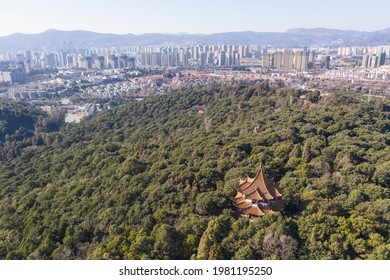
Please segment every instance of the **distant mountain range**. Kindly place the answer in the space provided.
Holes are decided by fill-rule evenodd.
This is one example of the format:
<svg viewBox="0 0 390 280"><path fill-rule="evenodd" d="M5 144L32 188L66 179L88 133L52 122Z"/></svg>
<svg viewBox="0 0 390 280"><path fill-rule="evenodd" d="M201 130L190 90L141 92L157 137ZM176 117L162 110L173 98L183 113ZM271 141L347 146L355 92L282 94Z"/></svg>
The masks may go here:
<svg viewBox="0 0 390 280"><path fill-rule="evenodd" d="M218 33L212 34L169 34L153 33L137 35L131 34L120 35L116 34L105 34L81 30L73 31L48 30L38 34L28 34L16 33L8 36L0 37L0 52L23 50L28 49L35 50L40 49L50 51L58 50L64 48L64 42L68 45L70 41L77 48L122 46L131 45L193 44L248 44L271 45L285 47L300 47L313 45L332 46L365 45L390 45L390 28L378 31L370 32L365 32L349 30L338 30L322 28L306 29L298 28L296 29L290 29L285 32L254 32L250 31Z"/></svg>

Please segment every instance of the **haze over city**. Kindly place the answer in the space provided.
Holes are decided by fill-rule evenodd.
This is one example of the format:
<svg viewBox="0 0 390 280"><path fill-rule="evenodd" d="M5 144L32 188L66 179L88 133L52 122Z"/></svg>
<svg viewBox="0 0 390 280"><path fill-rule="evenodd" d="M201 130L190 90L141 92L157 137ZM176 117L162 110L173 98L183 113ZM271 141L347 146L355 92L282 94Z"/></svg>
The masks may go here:
<svg viewBox="0 0 390 280"><path fill-rule="evenodd" d="M0 17L1 30L0 37L16 33L39 33L49 29L72 30L86 30L104 33L126 34L131 33L137 34L148 33L202 33L207 34L232 31L267 31L283 32L291 28L313 28L320 27L347 30L371 31L384 29L389 27L388 12L390 8L390 2L374 0L367 5L367 1L338 1L334 0L309 2L301 0L293 1L278 0L274 1L264 1L244 0L240 1L224 0L208 1L204 0L185 2L177 0L157 1L127 1L123 0L103 1L91 1L62 0L56 1L42 0L32 1L23 0L19 1L3 1Z"/></svg>

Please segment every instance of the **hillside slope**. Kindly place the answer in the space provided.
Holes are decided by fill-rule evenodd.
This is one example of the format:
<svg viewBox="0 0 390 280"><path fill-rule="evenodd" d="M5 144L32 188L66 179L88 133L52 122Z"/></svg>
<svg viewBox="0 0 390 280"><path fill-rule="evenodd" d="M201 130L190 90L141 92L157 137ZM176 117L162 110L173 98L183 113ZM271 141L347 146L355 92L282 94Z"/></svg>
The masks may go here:
<svg viewBox="0 0 390 280"><path fill-rule="evenodd" d="M28 147L11 159L0 161L0 258L15 259L258 259L389 259L390 168L389 102L376 100L368 102L350 94L336 94L320 101L317 93L268 88L265 83L254 86L211 87L155 97L139 102L133 102L113 109L75 125L67 125L58 132L38 134L39 141ZM240 218L231 201L239 177L254 176L261 162L264 166L266 175L280 183L286 204L283 212L250 221Z"/></svg>

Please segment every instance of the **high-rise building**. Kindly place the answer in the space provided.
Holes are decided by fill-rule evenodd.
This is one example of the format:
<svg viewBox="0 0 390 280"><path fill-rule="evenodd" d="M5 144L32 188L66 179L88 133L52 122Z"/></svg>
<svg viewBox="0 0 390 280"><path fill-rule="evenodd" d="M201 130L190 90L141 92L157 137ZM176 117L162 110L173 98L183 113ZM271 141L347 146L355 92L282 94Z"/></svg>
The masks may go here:
<svg viewBox="0 0 390 280"><path fill-rule="evenodd" d="M212 65L214 62L214 52L210 51L208 51L207 56L207 64Z"/></svg>
<svg viewBox="0 0 390 280"><path fill-rule="evenodd" d="M245 46L243 45L239 45L238 48L238 52L241 58L242 56L242 58L246 57L245 50Z"/></svg>
<svg viewBox="0 0 390 280"><path fill-rule="evenodd" d="M206 64L207 59L207 55L205 51L204 53L203 50L200 54L200 66L205 66Z"/></svg>
<svg viewBox="0 0 390 280"><path fill-rule="evenodd" d="M383 47L377 47L376 49L375 47L373 54L374 54L378 56L381 54L382 54L383 50Z"/></svg>
<svg viewBox="0 0 390 280"><path fill-rule="evenodd" d="M196 60L200 59L199 58L199 48L198 46L194 46L192 49L192 58Z"/></svg>
<svg viewBox="0 0 390 280"><path fill-rule="evenodd" d="M256 49L252 50L254 51L254 57L258 59L262 58L261 57L261 47L259 44Z"/></svg>
<svg viewBox="0 0 390 280"><path fill-rule="evenodd" d="M84 68L88 69L92 69L92 58L91 56L87 56L83 59L85 60L84 63Z"/></svg>
<svg viewBox="0 0 390 280"><path fill-rule="evenodd" d="M235 51L234 58L234 65L235 65L239 66L240 64L240 54L236 52Z"/></svg>
<svg viewBox="0 0 390 280"><path fill-rule="evenodd" d="M307 71L308 69L309 58L309 54L308 52L300 51L296 51L294 55L294 67L299 71Z"/></svg>
<svg viewBox="0 0 390 280"><path fill-rule="evenodd" d="M119 58L115 55L110 55L108 56L107 65L106 63L107 68L111 69L115 69L119 68L118 59Z"/></svg>
<svg viewBox="0 0 390 280"><path fill-rule="evenodd" d="M309 53L307 52L303 52L302 58L302 62L300 71L307 71L309 67Z"/></svg>
<svg viewBox="0 0 390 280"><path fill-rule="evenodd" d="M126 54L122 54L119 56L118 63L119 68L127 68L128 66L128 56Z"/></svg>
<svg viewBox="0 0 390 280"><path fill-rule="evenodd" d="M221 66L225 65L226 63L226 55L224 51L222 51L219 53L218 60L218 65Z"/></svg>
<svg viewBox="0 0 390 280"><path fill-rule="evenodd" d="M151 64L151 60L150 53L148 52L142 52L141 55L141 65L148 66L152 65Z"/></svg>
<svg viewBox="0 0 390 280"><path fill-rule="evenodd" d="M366 54L363 56L362 65L362 67L365 68L369 67L370 55Z"/></svg>
<svg viewBox="0 0 390 280"><path fill-rule="evenodd" d="M31 72L31 62L32 61L28 60L24 63L24 68L26 75L29 75Z"/></svg>
<svg viewBox="0 0 390 280"><path fill-rule="evenodd" d="M75 66L75 63L73 61L73 56L71 55L67 55L66 60L66 66L71 67Z"/></svg>
<svg viewBox="0 0 390 280"><path fill-rule="evenodd" d="M21 62L16 65L10 66L9 65L1 68L0 71L0 84L6 84L10 85L19 84L25 84L27 80L26 74L23 61Z"/></svg>
<svg viewBox="0 0 390 280"><path fill-rule="evenodd" d="M66 58L67 56L66 52L62 51L60 51L57 53L57 57L58 65L64 67L62 66L66 66L67 64Z"/></svg>
<svg viewBox="0 0 390 280"><path fill-rule="evenodd" d="M298 70L301 70L302 60L303 55L303 51L298 51L294 53L294 68Z"/></svg>
<svg viewBox="0 0 390 280"><path fill-rule="evenodd" d="M188 65L188 52L184 49L180 49L179 57L180 61L180 65L183 67L187 67Z"/></svg>
<svg viewBox="0 0 390 280"><path fill-rule="evenodd" d="M168 67L170 66L169 55L165 50L161 55L162 65L164 67Z"/></svg>
<svg viewBox="0 0 390 280"><path fill-rule="evenodd" d="M93 64L95 69L99 69L101 70L105 68L104 61L104 56L98 56L94 58L94 62Z"/></svg>
<svg viewBox="0 0 390 280"><path fill-rule="evenodd" d="M289 51L285 52L284 51L283 68L283 69L290 70L288 69L293 69L294 65L294 53Z"/></svg>
<svg viewBox="0 0 390 280"><path fill-rule="evenodd" d="M267 53L263 53L262 56L262 66L265 68L270 68L271 66L271 55Z"/></svg>
<svg viewBox="0 0 390 280"><path fill-rule="evenodd" d="M274 68L279 69L283 68L282 67L282 52L278 52L280 51L273 53L273 63L272 63Z"/></svg>
<svg viewBox="0 0 390 280"><path fill-rule="evenodd" d="M308 69L312 69L314 67L315 61L315 52L313 51L309 51L308 54Z"/></svg>
<svg viewBox="0 0 390 280"><path fill-rule="evenodd" d="M30 50L26 50L25 53L25 55L26 59L31 61L32 59L32 54Z"/></svg>
<svg viewBox="0 0 390 280"><path fill-rule="evenodd" d="M46 55L46 62L47 66L54 67L58 66L57 65L56 60L56 55L54 53L50 53Z"/></svg>
<svg viewBox="0 0 390 280"><path fill-rule="evenodd" d="M363 56L362 63L362 68L377 68L385 64L386 54L387 53L381 53L379 54L373 54L371 55L367 54Z"/></svg>
<svg viewBox="0 0 390 280"><path fill-rule="evenodd" d="M330 56L328 55L320 55L319 58L320 68L323 69L329 69L330 65Z"/></svg>
<svg viewBox="0 0 390 280"><path fill-rule="evenodd" d="M386 53L384 52L381 53L377 56L379 56L378 61L379 65L378 63L378 67L384 65L385 65L386 55Z"/></svg>
<svg viewBox="0 0 390 280"><path fill-rule="evenodd" d="M379 60L377 55L376 54L372 54L374 55L370 56L370 68L376 68L379 63L378 60Z"/></svg>
<svg viewBox="0 0 390 280"><path fill-rule="evenodd" d="M84 57L85 56L79 55L77 57L77 67L84 68L85 68L84 62L85 64Z"/></svg>
<svg viewBox="0 0 390 280"><path fill-rule="evenodd" d="M235 56L234 58L235 53L229 52L227 52L226 55L226 65L233 66L231 65L235 65Z"/></svg>

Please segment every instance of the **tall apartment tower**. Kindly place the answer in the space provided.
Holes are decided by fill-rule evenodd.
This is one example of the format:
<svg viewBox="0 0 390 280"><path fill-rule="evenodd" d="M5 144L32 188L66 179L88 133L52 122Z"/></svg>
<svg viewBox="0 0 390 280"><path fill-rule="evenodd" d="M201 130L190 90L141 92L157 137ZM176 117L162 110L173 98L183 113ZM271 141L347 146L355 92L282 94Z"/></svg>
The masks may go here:
<svg viewBox="0 0 390 280"><path fill-rule="evenodd" d="M321 55L319 56L320 68L323 69L329 69L330 65L330 56L328 55Z"/></svg>
<svg viewBox="0 0 390 280"><path fill-rule="evenodd" d="M245 48L245 46L243 45L239 45L238 50L239 55L240 53L240 57L246 57Z"/></svg>
<svg viewBox="0 0 390 280"><path fill-rule="evenodd" d="M294 53L294 68L298 70L301 70L302 60L303 55L303 51L298 51Z"/></svg>
<svg viewBox="0 0 390 280"><path fill-rule="evenodd" d="M94 58L94 67L95 69L99 69L101 70L105 68L104 61L104 56L98 56Z"/></svg>
<svg viewBox="0 0 390 280"><path fill-rule="evenodd" d="M312 69L314 67L315 61L315 52L313 51L309 51L308 54L308 69Z"/></svg>
<svg viewBox="0 0 390 280"><path fill-rule="evenodd" d="M387 53L381 53L379 54L375 54L369 55L367 54L363 56L362 64L362 68L377 68L385 64L386 54Z"/></svg>
<svg viewBox="0 0 390 280"><path fill-rule="evenodd" d="M194 46L192 49L192 58L196 60L200 59L199 58L199 54L200 52L199 53L200 48L198 46Z"/></svg>
<svg viewBox="0 0 390 280"><path fill-rule="evenodd" d="M270 68L271 66L271 55L267 53L263 53L262 56L262 66L265 68Z"/></svg>
<svg viewBox="0 0 390 280"><path fill-rule="evenodd" d="M281 69L282 67L282 52L275 52L273 55L273 67L277 69Z"/></svg>
<svg viewBox="0 0 390 280"><path fill-rule="evenodd" d="M214 52L208 51L207 54L207 64L208 64L212 65L214 62Z"/></svg>
<svg viewBox="0 0 390 280"><path fill-rule="evenodd" d="M301 51L297 51L294 56L295 60L295 62L294 60L295 68L299 71L307 71L308 69L309 57L309 53L307 52Z"/></svg>
<svg viewBox="0 0 390 280"><path fill-rule="evenodd" d="M200 53L200 64L201 66L205 66L207 63L207 53L203 51Z"/></svg>
<svg viewBox="0 0 390 280"><path fill-rule="evenodd" d="M307 71L309 66L309 53L307 52L303 52L302 60L301 69L299 70L303 71Z"/></svg>
<svg viewBox="0 0 390 280"><path fill-rule="evenodd" d="M234 64L236 65L240 65L240 58L241 58L239 53L235 52L234 55Z"/></svg>
<svg viewBox="0 0 390 280"><path fill-rule="evenodd" d="M283 69L289 70L287 69L293 69L294 67L294 53L292 52L284 52L283 67Z"/></svg>
<svg viewBox="0 0 390 280"><path fill-rule="evenodd" d="M224 51L221 51L218 57L218 62L219 66L222 66L226 64L226 55Z"/></svg>
<svg viewBox="0 0 390 280"><path fill-rule="evenodd" d="M370 56L367 54L366 53L363 57L362 64L362 68L367 68L369 65Z"/></svg>
<svg viewBox="0 0 390 280"><path fill-rule="evenodd" d="M383 52L379 54L378 57L378 67L384 65L385 63L386 58L386 54L387 53Z"/></svg>
<svg viewBox="0 0 390 280"><path fill-rule="evenodd" d="M180 65L183 67L187 67L188 65L188 53L185 49L181 49L180 52L179 57L180 61Z"/></svg>

